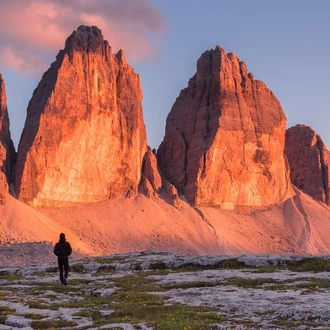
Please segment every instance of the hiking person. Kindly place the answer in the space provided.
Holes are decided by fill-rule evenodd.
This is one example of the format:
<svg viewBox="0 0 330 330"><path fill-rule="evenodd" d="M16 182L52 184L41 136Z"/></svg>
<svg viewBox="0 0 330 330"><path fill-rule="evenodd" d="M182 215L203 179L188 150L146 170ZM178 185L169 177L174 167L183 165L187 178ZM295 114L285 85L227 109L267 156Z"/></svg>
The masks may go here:
<svg viewBox="0 0 330 330"><path fill-rule="evenodd" d="M70 243L66 241L65 234L61 233L59 237L59 242L56 243L54 249L54 253L58 258L58 265L60 273L60 280L63 285L67 285L67 281L69 269L69 255L71 255L72 251L72 249Z"/></svg>

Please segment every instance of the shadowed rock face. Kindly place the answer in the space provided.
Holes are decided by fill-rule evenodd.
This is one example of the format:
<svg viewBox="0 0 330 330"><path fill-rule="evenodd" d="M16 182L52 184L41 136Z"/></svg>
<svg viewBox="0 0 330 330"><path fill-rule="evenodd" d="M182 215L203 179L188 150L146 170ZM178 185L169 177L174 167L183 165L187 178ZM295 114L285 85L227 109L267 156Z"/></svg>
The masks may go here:
<svg viewBox="0 0 330 330"><path fill-rule="evenodd" d="M320 136L310 127L303 125L297 125L286 130L286 140L284 152L288 159L290 170L290 177L292 182L296 187L312 197L316 200L330 205L330 195L329 197L330 188L329 177L330 171L329 167L330 163L330 152L326 147Z"/></svg>
<svg viewBox="0 0 330 330"><path fill-rule="evenodd" d="M94 202L112 198L129 196L137 192L140 180L142 160L147 149L146 142L146 133L142 111L142 94L139 77L127 63L122 51L112 55L108 42L104 40L100 30L96 27L81 26L67 39L64 50L59 52L55 61L43 76L30 101L27 111L27 117L19 145L15 183L18 199L33 206L82 202Z"/></svg>
<svg viewBox="0 0 330 330"><path fill-rule="evenodd" d="M6 199L6 195L9 191L8 185L12 180L12 172L13 166L15 159L15 151L13 143L11 139L10 131L9 129L10 125L9 121L7 105L7 99L6 95L5 84L1 74L0 75L0 204L4 203Z"/></svg>
<svg viewBox="0 0 330 330"><path fill-rule="evenodd" d="M176 186L178 190L191 204L219 206L224 209L233 209L239 207L264 206L284 201L293 194L286 162L283 154L286 122L286 118L279 102L263 82L254 79L253 75L247 71L246 65L233 54L227 54L218 45L214 50L206 51L197 62L197 72L190 80L187 88L183 89L173 106L167 118L165 136L157 152L158 163L164 177Z"/></svg>

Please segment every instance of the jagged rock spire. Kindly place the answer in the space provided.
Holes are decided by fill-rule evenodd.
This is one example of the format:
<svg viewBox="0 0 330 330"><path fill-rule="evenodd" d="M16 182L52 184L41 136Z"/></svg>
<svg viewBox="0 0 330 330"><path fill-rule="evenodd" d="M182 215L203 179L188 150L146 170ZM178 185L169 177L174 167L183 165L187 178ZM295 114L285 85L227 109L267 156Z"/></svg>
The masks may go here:
<svg viewBox="0 0 330 330"><path fill-rule="evenodd" d="M142 160L147 149L146 142L146 133L142 111L142 93L139 77L127 63L122 52L113 55L108 42L104 40L101 31L96 27L81 26L67 38L64 49L59 52L56 60L43 76L30 101L27 111L27 117L18 150L18 157L16 175L16 192L19 199L34 206L83 202L94 202L116 197L125 197L136 194L140 180Z"/></svg>
<svg viewBox="0 0 330 330"><path fill-rule="evenodd" d="M245 207L263 206L284 201L293 194L290 182L288 168L283 154L286 122L286 118L279 102L263 82L256 80L248 71L245 63L232 53L227 53L218 45L215 49L204 52L197 62L197 72L190 80L187 88L182 90L167 118L165 136L157 153L159 166L163 174L191 204L213 205L226 209Z"/></svg>

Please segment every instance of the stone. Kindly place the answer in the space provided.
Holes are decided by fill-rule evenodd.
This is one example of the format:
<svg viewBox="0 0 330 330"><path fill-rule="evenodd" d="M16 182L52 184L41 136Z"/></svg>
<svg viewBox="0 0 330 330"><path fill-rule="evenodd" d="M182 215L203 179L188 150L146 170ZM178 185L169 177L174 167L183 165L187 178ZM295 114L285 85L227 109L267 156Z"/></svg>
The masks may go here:
<svg viewBox="0 0 330 330"><path fill-rule="evenodd" d="M159 193L162 185L162 181L161 176L158 170L157 159L155 154L155 150L154 153L148 146L148 149L144 157L143 165L142 170L142 174L141 181L144 182L145 180L149 181L150 185L151 185L152 189L155 193Z"/></svg>
<svg viewBox="0 0 330 330"><path fill-rule="evenodd" d="M8 113L7 102L6 90L4 81L2 76L0 73L0 166L0 204L4 203L6 199L6 196L9 192L9 185L12 181L12 172L15 160L16 155L14 146L11 138L10 129L10 125Z"/></svg>
<svg viewBox="0 0 330 330"><path fill-rule="evenodd" d="M19 145L15 181L15 188L18 199L31 206L65 205L75 203L96 202L112 198L136 196L141 177L141 170L143 158L147 150L146 133L142 110L142 92L139 76L126 61L123 51L112 54L110 45L103 38L101 31L96 27L81 26L66 39L65 48L58 53L56 60L44 74L29 103L26 120Z"/></svg>
<svg viewBox="0 0 330 330"><path fill-rule="evenodd" d="M292 182L296 187L316 200L330 205L330 185L329 181L330 171L330 152L319 135L310 127L305 125L296 125L286 130L286 139L284 152L288 160L290 168L290 177Z"/></svg>
<svg viewBox="0 0 330 330"><path fill-rule="evenodd" d="M224 51L221 47L217 47L203 53L197 63L197 72L189 81L187 88L183 89L174 104L166 120L165 137L157 152L158 165L164 178L173 184L191 205L204 205L217 206L223 209L235 209L247 207L260 207L282 202L294 194L290 181L288 165L283 154L286 124L287 120L279 102L263 82L254 79L253 75L248 72L246 64L235 55Z"/></svg>

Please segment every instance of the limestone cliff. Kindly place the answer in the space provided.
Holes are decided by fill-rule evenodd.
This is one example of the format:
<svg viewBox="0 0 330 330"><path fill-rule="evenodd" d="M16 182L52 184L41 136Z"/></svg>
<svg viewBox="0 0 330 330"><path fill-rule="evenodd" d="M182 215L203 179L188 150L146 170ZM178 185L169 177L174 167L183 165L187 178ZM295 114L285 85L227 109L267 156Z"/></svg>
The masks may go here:
<svg viewBox="0 0 330 330"><path fill-rule="evenodd" d="M6 199L6 195L9 191L8 185L12 180L12 172L13 166L15 159L15 151L13 143L11 139L9 118L8 116L7 101L5 85L4 81L0 73L0 204L4 203Z"/></svg>
<svg viewBox="0 0 330 330"><path fill-rule="evenodd" d="M159 192L162 186L162 182L160 174L158 170L157 161L156 157L153 151L149 147L145 155L143 164L142 169L142 174L140 186L140 192L150 198L156 197Z"/></svg>
<svg viewBox="0 0 330 330"><path fill-rule="evenodd" d="M263 82L254 79L253 75L247 71L246 64L233 54L228 54L218 46L214 49L203 53L197 63L197 72L190 80L187 88L183 89L174 104L167 118L165 136L157 152L158 163L164 177L176 186L178 190L191 204L219 206L224 209L231 209L242 207L264 206L284 201L293 194L286 160L283 154L286 123L286 118L279 101Z"/></svg>
<svg viewBox="0 0 330 330"><path fill-rule="evenodd" d="M326 147L320 136L310 127L303 125L297 125L286 130L286 140L284 152L288 159L290 168L290 175L292 183L299 189L312 197L316 200L330 205L330 185L329 181L330 169L330 152Z"/></svg>
<svg viewBox="0 0 330 330"><path fill-rule="evenodd" d="M34 206L83 202L94 202L116 197L125 197L137 193L141 175L141 168L144 155L147 149L146 142L146 133L142 111L142 94L139 76L127 62L122 51L112 54L109 44L103 38L101 31L96 27L80 26L66 41L65 48L58 53L56 60L43 76L29 103L26 121L19 145L15 183L18 199Z"/></svg>

